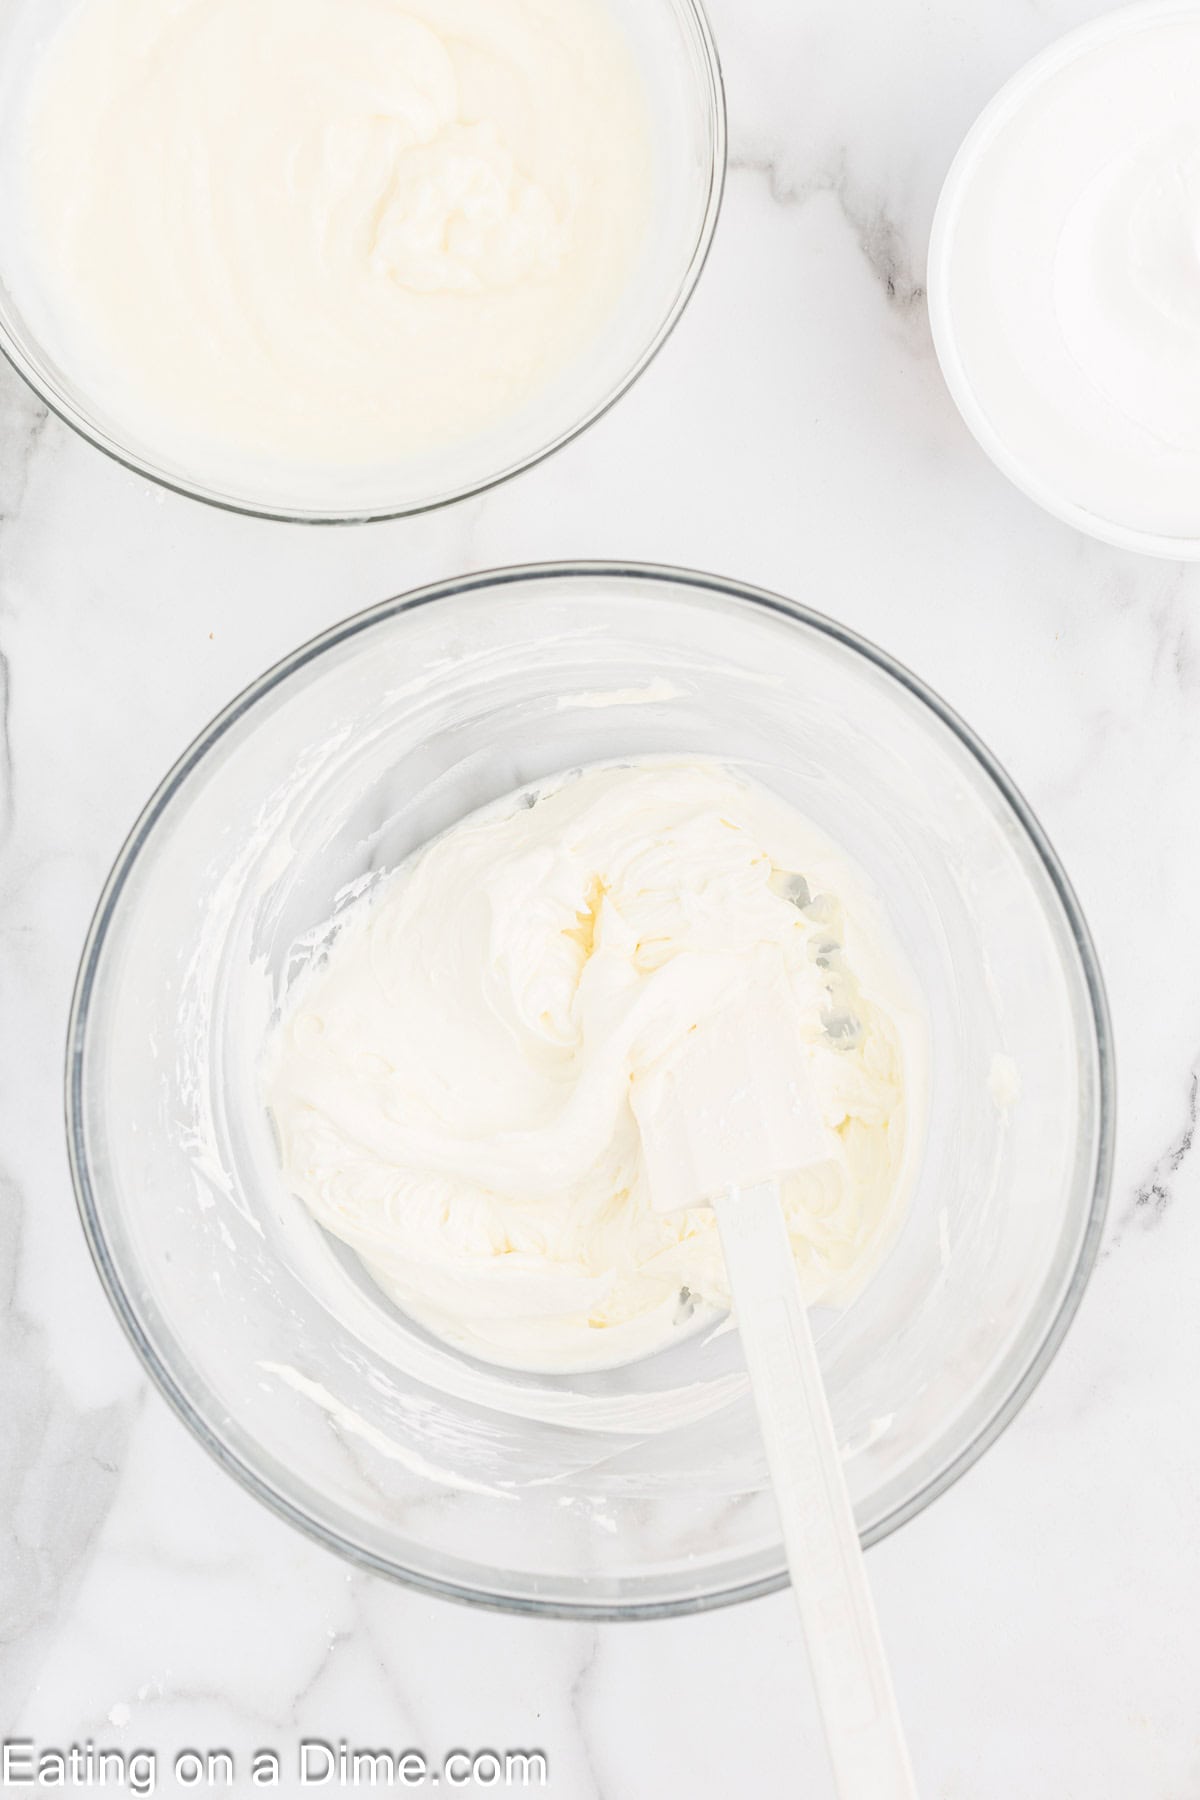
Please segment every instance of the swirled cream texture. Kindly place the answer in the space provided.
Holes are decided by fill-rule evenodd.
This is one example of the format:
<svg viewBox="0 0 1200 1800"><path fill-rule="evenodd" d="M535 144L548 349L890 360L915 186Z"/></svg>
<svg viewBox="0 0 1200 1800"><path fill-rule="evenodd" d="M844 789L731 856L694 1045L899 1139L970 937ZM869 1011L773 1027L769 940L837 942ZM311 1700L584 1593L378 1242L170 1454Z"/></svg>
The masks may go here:
<svg viewBox="0 0 1200 1800"><path fill-rule="evenodd" d="M482 432L526 402L599 332L625 284L645 227L649 151L645 105L633 53L600 0L80 0L44 54L29 114L29 210L39 272L73 371L119 420L185 453L199 445L284 460L357 465L399 459Z"/></svg>
<svg viewBox="0 0 1200 1800"><path fill-rule="evenodd" d="M1200 537L1200 106L1200 6L1184 4L1116 17L1100 39L1071 54L1070 39L1021 100L1001 110L957 202L947 274L948 324L966 381L991 426L1045 498L1067 501L1105 523L1167 537Z"/></svg>
<svg viewBox="0 0 1200 1800"><path fill-rule="evenodd" d="M784 1183L790 1240L810 1300L843 1301L864 1281L901 1219L921 1116L923 1021L910 979L881 914L848 864L780 798L716 765L657 761L587 771L475 814L416 854L351 910L321 964L303 978L264 1058L264 1093L277 1133L286 1180L323 1226L356 1250L380 1286L409 1314L466 1351L508 1365L547 1371L611 1365L654 1350L730 1301L714 1216L706 1207L665 1214L651 1208L632 1097L659 1060L751 983L767 983L794 1021L798 1067L820 1113L821 1154Z"/></svg>

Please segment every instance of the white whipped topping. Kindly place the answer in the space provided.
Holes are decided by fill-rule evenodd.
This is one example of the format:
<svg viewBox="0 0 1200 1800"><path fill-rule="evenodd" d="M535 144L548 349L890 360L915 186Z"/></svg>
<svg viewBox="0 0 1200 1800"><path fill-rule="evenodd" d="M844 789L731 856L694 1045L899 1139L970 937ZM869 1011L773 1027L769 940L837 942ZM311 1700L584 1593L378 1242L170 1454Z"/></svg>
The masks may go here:
<svg viewBox="0 0 1200 1800"><path fill-rule="evenodd" d="M465 438L520 406L598 331L620 292L645 225L649 135L634 57L600 0L219 0L79 0L44 55L28 118L29 206L39 268L77 375L116 415L158 441L209 441L292 461L370 463Z"/></svg>
<svg viewBox="0 0 1200 1800"><path fill-rule="evenodd" d="M378 1283L402 1308L449 1342L501 1364L545 1370L607 1366L650 1351L729 1303L715 1219L709 1210L653 1211L630 1090L661 1057L752 983L767 983L794 1023L821 1126L821 1156L784 1184L789 1232L809 1299L846 1300L867 1276L901 1220L922 1114L924 1027L909 975L878 908L832 846L781 799L713 764L657 761L590 770L472 815L416 854L350 909L324 960L303 979L265 1054L263 1082L288 1182L321 1224L356 1250Z"/></svg>
<svg viewBox="0 0 1200 1800"><path fill-rule="evenodd" d="M1040 487L1109 524L1168 537L1200 536L1200 108L1200 6L1182 4L1115 18L1100 40L1048 68L1025 97L1002 112L959 199L947 275L949 321L966 379L991 426Z"/></svg>

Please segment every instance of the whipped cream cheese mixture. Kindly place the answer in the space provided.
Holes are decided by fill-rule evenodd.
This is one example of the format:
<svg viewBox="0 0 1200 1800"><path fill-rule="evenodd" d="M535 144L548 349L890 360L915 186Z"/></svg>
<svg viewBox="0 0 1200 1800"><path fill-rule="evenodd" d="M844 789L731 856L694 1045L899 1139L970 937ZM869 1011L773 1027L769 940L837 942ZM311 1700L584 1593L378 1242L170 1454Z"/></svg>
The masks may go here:
<svg viewBox="0 0 1200 1800"><path fill-rule="evenodd" d="M1111 36L1046 74L1032 92L1002 116L959 202L948 274L948 307L962 371L992 426L1038 482L1106 522L1165 536L1200 536L1200 49L1200 8L1114 23Z"/></svg>
<svg viewBox="0 0 1200 1800"><path fill-rule="evenodd" d="M321 962L300 979L265 1052L263 1081L288 1183L320 1223L357 1252L376 1281L407 1313L453 1344L497 1363L543 1371L608 1366L654 1350L730 1303L714 1215L706 1208L656 1213L650 1204L631 1096L658 1060L750 983L768 983L795 1023L797 1063L821 1113L822 1155L786 1180L785 1207L795 1256L809 1301L845 1301L869 1274L901 1220L921 1114L925 1023L907 970L876 904L846 861L786 802L718 765L658 760L594 768L509 798L463 821L414 855L351 908Z"/></svg>
<svg viewBox="0 0 1200 1800"><path fill-rule="evenodd" d="M28 207L37 271L76 376L122 420L183 453L197 442L292 461L365 465L467 438L518 408L600 331L628 276L647 221L649 138L644 96L632 51L600 0L81 0L48 45L30 106Z"/></svg>

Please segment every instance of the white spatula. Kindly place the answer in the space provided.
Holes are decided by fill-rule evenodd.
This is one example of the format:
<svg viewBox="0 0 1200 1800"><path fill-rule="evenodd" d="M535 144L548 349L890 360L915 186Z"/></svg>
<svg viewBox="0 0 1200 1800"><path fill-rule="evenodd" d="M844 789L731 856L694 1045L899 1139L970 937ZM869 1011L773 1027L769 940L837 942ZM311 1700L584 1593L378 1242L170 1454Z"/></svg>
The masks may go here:
<svg viewBox="0 0 1200 1800"><path fill-rule="evenodd" d="M786 1008L763 988L694 1029L679 1054L656 1065L631 1088L655 1210L668 1211L710 1203L716 1211L739 1331L749 1372L783 1530L784 1544L840 1800L916 1800L916 1791L813 1340L784 1222L777 1178L821 1160L828 1150L823 1125L805 1085L805 1053Z"/></svg>

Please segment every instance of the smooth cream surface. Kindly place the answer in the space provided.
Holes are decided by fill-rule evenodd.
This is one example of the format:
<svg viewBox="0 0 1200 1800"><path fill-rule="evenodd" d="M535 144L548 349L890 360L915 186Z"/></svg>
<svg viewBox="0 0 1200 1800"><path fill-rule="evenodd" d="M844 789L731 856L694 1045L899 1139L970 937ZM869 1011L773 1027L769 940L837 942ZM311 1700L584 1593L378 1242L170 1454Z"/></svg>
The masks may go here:
<svg viewBox="0 0 1200 1800"><path fill-rule="evenodd" d="M947 276L950 322L964 374L990 424L1040 485L1106 522L1169 537L1200 536L1200 107L1200 6L1184 5L1114 24L1109 37L1050 71L1002 119L961 195Z"/></svg>
<svg viewBox="0 0 1200 1800"><path fill-rule="evenodd" d="M35 265L73 371L120 421L187 457L198 445L289 461L360 465L399 459L480 433L523 405L600 331L628 276L647 218L649 140L644 97L632 52L601 0L82 0L47 47L29 109L28 201Z"/></svg>
<svg viewBox="0 0 1200 1800"><path fill-rule="evenodd" d="M454 1344L496 1362L545 1371L611 1365L656 1349L729 1300L714 1215L705 1208L656 1213L647 1189L632 1096L691 1030L753 984L767 984L794 1024L797 1067L820 1112L821 1154L785 1184L791 1239L809 1300L846 1300L868 1275L901 1220L923 1111L925 1024L910 978L879 909L847 862L784 801L716 764L658 761L592 769L498 803L431 842L351 909L321 964L303 978L265 1053L263 1083L289 1185L322 1224L357 1251L378 1283L411 1315Z"/></svg>

